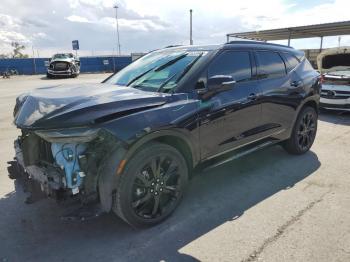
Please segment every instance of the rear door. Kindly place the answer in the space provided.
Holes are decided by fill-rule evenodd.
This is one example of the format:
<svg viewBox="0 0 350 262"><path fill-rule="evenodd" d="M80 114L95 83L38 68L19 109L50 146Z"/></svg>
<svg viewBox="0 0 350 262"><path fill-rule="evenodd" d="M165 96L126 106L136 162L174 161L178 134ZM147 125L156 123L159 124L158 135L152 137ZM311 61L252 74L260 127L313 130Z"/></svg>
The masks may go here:
<svg viewBox="0 0 350 262"><path fill-rule="evenodd" d="M257 99L259 93L258 82L255 78L255 67L252 60L252 53L248 51L234 51L229 50L221 52L208 67L207 78L218 75L230 75L235 79L236 83L232 85L232 89L215 95L208 100L202 102L203 108L200 112L200 129L201 149L202 157L207 158L231 149L243 143L248 143L252 139L250 131L255 129L259 124L261 116L261 107Z"/></svg>
<svg viewBox="0 0 350 262"><path fill-rule="evenodd" d="M257 51L255 52L258 68L258 72L259 86L261 90L262 116L262 125L261 127L262 135L279 135L290 128L294 118L296 109L300 102L300 90L302 90L302 81L293 68L294 67L288 64L286 58L282 59L282 53L269 50L267 51Z"/></svg>

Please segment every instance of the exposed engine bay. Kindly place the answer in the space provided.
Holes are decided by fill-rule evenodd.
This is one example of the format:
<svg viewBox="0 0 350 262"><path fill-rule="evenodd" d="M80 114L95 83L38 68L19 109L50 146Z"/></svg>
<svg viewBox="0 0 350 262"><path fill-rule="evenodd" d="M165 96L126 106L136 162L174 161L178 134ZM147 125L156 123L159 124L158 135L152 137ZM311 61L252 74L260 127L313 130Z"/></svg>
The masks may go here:
<svg viewBox="0 0 350 262"><path fill-rule="evenodd" d="M29 194L26 203L33 203L43 198L50 197L62 204L84 206L97 204L99 198L98 185L98 179L99 177L98 168L103 162L103 156L117 144L112 137L102 131L95 130L94 133L82 133L83 138L72 137L65 142L58 141L53 137L47 138L48 133L32 132L22 131L22 135L14 142L15 152L16 152L14 160L9 162L10 166L8 168L10 178L15 179L22 179L25 189ZM40 135L51 141L50 142L39 136ZM104 139L108 137L109 143Z"/></svg>

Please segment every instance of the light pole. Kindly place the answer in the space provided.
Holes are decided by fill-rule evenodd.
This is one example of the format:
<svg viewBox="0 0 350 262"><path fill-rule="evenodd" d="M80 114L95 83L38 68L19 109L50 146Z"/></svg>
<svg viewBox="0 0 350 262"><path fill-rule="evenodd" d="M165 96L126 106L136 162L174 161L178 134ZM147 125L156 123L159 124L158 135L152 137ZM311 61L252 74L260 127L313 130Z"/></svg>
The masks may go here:
<svg viewBox="0 0 350 262"><path fill-rule="evenodd" d="M192 9L190 9L190 45L193 45L192 32Z"/></svg>
<svg viewBox="0 0 350 262"><path fill-rule="evenodd" d="M117 38L118 54L121 55L121 48L120 43L119 30L118 15L118 8L120 8L116 5L112 8L115 8L116 12L115 15L116 13L116 22Z"/></svg>

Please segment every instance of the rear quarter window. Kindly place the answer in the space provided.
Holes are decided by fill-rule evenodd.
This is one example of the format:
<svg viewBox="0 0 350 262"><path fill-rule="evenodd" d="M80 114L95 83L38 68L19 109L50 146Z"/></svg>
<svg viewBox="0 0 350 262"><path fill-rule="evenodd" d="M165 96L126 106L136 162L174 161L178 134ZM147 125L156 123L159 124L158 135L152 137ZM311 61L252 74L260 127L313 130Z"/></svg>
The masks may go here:
<svg viewBox="0 0 350 262"><path fill-rule="evenodd" d="M284 62L281 57L277 52L271 51L256 51L256 55L258 63L258 72L259 78L273 78L282 77L286 75L286 68Z"/></svg>
<svg viewBox="0 0 350 262"><path fill-rule="evenodd" d="M286 67L288 72L292 71L300 62L299 61L294 55L287 53L282 53L282 55L286 62Z"/></svg>

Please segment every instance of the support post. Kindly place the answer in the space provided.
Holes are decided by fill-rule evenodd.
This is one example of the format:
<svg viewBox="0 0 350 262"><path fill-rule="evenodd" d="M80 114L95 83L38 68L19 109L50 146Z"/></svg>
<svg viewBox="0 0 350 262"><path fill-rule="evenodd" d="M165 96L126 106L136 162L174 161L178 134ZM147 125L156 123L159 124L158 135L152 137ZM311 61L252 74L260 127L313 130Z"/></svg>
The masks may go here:
<svg viewBox="0 0 350 262"><path fill-rule="evenodd" d="M190 45L193 45L193 39L192 36L193 38L192 31L192 9L190 9Z"/></svg>
<svg viewBox="0 0 350 262"><path fill-rule="evenodd" d="M322 52L323 46L323 36L321 36L320 47L320 52Z"/></svg>
<svg viewBox="0 0 350 262"><path fill-rule="evenodd" d="M229 43L229 34L226 35L227 39L227 43Z"/></svg>
<svg viewBox="0 0 350 262"><path fill-rule="evenodd" d="M117 41L118 54L120 57L121 53L121 48L120 41L119 30L118 15L118 10L119 6L117 5L114 6L114 7L116 11L115 14L116 21L116 25Z"/></svg>
<svg viewBox="0 0 350 262"><path fill-rule="evenodd" d="M288 44L288 46L290 46L291 36L291 31L289 30Z"/></svg>
<svg viewBox="0 0 350 262"><path fill-rule="evenodd" d="M35 56L34 47L32 46L33 60L33 70L34 76L36 73L36 65Z"/></svg>

